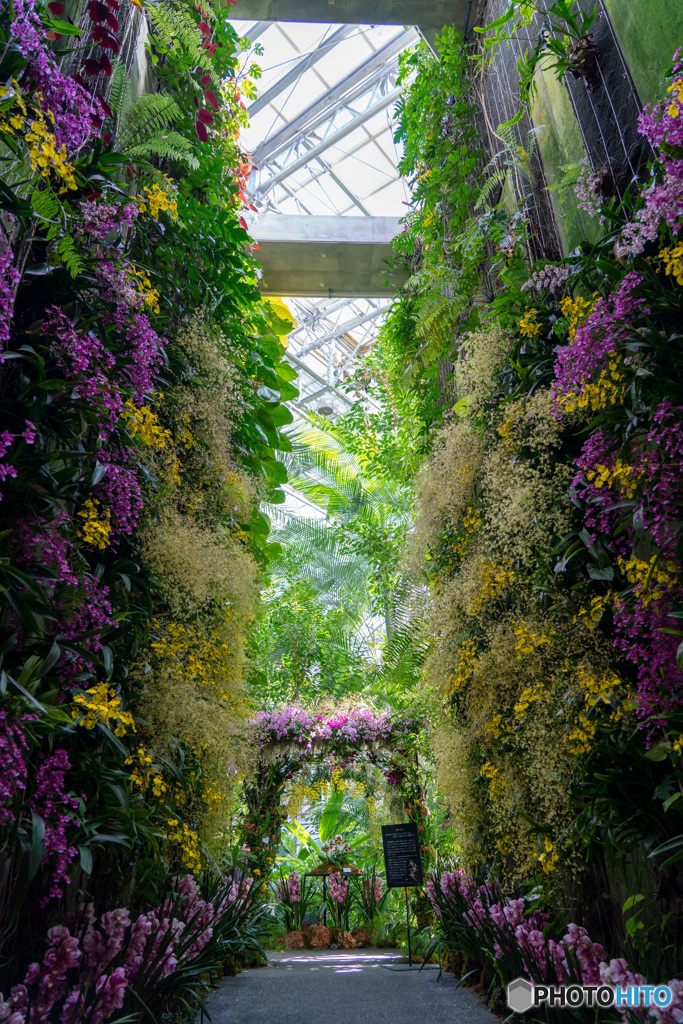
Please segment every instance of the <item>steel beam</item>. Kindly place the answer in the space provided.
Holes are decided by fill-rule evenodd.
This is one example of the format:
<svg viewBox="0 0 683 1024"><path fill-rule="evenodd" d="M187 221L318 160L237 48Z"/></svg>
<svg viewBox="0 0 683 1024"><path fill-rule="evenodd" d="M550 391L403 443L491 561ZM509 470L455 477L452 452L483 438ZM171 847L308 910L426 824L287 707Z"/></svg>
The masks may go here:
<svg viewBox="0 0 683 1024"><path fill-rule="evenodd" d="M254 193L255 197L260 199L277 184L284 180L297 170L305 166L328 149L336 145L358 128L363 126L367 121L399 99L403 93L403 88L396 88L378 101L361 114L355 117L344 126L333 133L299 158L276 173L260 186Z"/></svg>
<svg viewBox="0 0 683 1024"><path fill-rule="evenodd" d="M335 110L342 100L347 104L351 103L371 87L375 79L381 75L398 54L418 40L418 33L411 28L396 36L360 65L341 81L270 137L259 144L251 154L252 164L258 167L262 164L270 161L297 139L309 134L330 118L329 112Z"/></svg>
<svg viewBox="0 0 683 1024"><path fill-rule="evenodd" d="M306 346L296 354L301 359L310 352L328 342L336 339L342 336L351 330L375 318L381 314L388 312L392 307L393 303L388 303L368 312L346 323L338 329L317 339Z"/></svg>
<svg viewBox="0 0 683 1024"><path fill-rule="evenodd" d="M333 385L332 386L322 377L310 368L293 354L287 350L284 357L294 366L313 380L320 384L323 388L332 390L339 399L350 408L355 404L344 394L336 391Z"/></svg>
<svg viewBox="0 0 683 1024"><path fill-rule="evenodd" d="M286 88L299 78L340 43L356 30L356 26L348 25L343 25L302 61L297 64L247 108L249 119L253 117L270 103Z"/></svg>

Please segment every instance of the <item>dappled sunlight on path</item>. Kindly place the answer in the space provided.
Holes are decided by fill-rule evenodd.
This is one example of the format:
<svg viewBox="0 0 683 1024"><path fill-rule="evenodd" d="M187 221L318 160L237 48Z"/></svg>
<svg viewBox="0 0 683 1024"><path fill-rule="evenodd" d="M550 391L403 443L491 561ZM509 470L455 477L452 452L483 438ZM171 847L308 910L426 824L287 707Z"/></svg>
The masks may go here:
<svg viewBox="0 0 683 1024"><path fill-rule="evenodd" d="M404 972L396 972L382 968L404 962L404 958L392 950L369 950L268 952L268 967L246 971L234 978L226 979L210 999L208 1006L214 1024L385 1024L495 1024L496 1018L485 1009L471 992L457 987L457 979L445 972L439 981L439 970Z"/></svg>

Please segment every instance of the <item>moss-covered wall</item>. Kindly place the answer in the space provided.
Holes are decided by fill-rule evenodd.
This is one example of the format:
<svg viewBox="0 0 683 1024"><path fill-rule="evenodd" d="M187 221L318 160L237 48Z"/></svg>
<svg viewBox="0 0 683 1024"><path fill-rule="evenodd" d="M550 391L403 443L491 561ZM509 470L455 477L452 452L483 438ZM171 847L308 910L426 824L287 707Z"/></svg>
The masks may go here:
<svg viewBox="0 0 683 1024"><path fill-rule="evenodd" d="M548 186L554 187L564 176L563 165L578 164L587 156L579 127L569 95L563 83L550 71L544 70L536 75L537 92L532 111L532 120L535 126L545 126L539 134L539 148ZM563 248L568 253L584 240L595 241L601 233L596 220L577 208L574 193L571 189L563 193L552 190L550 194Z"/></svg>
<svg viewBox="0 0 683 1024"><path fill-rule="evenodd" d="M683 0L603 0L623 54L630 71L642 104L654 102L661 98L661 84L665 74L670 66L675 48L682 43L683 15Z"/></svg>

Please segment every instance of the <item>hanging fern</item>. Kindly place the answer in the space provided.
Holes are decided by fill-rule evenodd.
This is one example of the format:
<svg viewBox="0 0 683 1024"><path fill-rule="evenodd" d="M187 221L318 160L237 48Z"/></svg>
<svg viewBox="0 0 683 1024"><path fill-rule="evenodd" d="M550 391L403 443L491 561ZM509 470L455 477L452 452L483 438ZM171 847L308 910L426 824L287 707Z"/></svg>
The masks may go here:
<svg viewBox="0 0 683 1024"><path fill-rule="evenodd" d="M160 38L171 61L187 67L198 66L211 75L214 86L220 87L220 80L213 70L211 62L206 60L206 53L201 44L202 38L195 22L187 10L173 8L168 3L147 3L145 10Z"/></svg>
<svg viewBox="0 0 683 1024"><path fill-rule="evenodd" d="M146 93L120 117L119 144L123 152L128 152L132 147L147 144L154 138L163 137L163 133L184 116L177 102L168 94L162 93Z"/></svg>
<svg viewBox="0 0 683 1024"><path fill-rule="evenodd" d="M61 238L57 246L57 250L64 261L72 277L76 277L84 268L84 265L76 249L73 238L69 235L65 233Z"/></svg>
<svg viewBox="0 0 683 1024"><path fill-rule="evenodd" d="M194 154L192 144L182 136L175 132L169 131L161 135L156 136L146 141L126 149L126 153L133 157L144 158L157 157L166 161L182 163L193 169L197 169L200 165L199 161Z"/></svg>

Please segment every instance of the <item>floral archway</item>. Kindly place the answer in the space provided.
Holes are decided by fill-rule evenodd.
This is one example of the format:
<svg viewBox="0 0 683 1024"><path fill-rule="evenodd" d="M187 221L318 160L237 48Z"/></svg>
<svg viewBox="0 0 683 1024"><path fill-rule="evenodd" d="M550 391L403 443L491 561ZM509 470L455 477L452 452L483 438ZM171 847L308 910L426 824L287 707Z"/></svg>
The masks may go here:
<svg viewBox="0 0 683 1024"><path fill-rule="evenodd" d="M417 753L419 736L425 727L424 719L416 714L379 712L363 707L328 717L322 714L314 714L295 704L258 713L251 722L258 751L255 771L245 784L245 809L241 826L243 842L248 847L252 872L262 879L267 877L273 865L283 823L287 817L287 810L281 803L286 784L298 772L320 759L332 758L344 768L361 759L379 768L391 787L395 789L409 821L415 822L423 841L423 857L429 859L430 847L426 840L428 812Z"/></svg>

